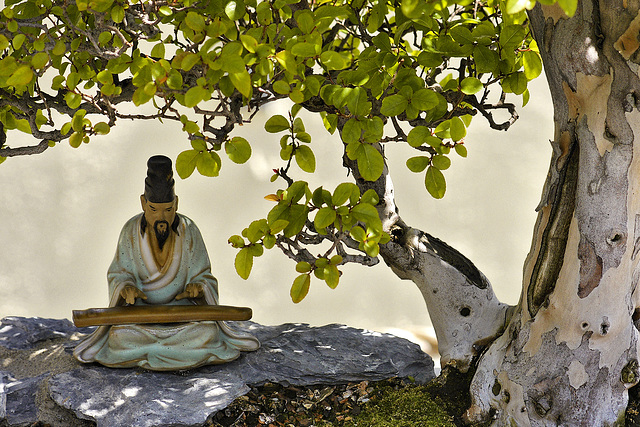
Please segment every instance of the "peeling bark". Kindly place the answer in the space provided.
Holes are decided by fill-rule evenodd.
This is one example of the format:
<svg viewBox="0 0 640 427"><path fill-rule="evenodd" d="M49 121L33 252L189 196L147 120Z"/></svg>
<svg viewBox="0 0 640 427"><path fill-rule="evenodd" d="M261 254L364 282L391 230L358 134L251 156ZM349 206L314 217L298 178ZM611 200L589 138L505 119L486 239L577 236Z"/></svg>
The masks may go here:
<svg viewBox="0 0 640 427"><path fill-rule="evenodd" d="M523 297L505 333L494 342L480 360L471 388L472 405L467 414L469 421L492 421L497 425L612 425L623 420L628 398L627 390L638 382L638 296L636 288L640 274L638 270L640 194L640 146L633 143L640 130L638 59L640 17L638 1L582 1L573 18L564 17L557 7L536 7L529 15L541 53L553 100L556 126L552 147L554 153L540 206L532 246L524 268Z"/></svg>

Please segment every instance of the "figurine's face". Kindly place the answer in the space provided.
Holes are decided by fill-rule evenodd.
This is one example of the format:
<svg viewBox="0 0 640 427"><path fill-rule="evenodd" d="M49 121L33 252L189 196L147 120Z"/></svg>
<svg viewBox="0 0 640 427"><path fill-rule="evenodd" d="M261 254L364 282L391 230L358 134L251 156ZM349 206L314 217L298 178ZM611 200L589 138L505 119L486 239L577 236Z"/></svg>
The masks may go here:
<svg viewBox="0 0 640 427"><path fill-rule="evenodd" d="M142 208L147 222L156 232L160 236L168 236L171 230L171 225L174 221L176 216L178 201L177 196L172 202L160 203L149 202L142 194L141 199Z"/></svg>

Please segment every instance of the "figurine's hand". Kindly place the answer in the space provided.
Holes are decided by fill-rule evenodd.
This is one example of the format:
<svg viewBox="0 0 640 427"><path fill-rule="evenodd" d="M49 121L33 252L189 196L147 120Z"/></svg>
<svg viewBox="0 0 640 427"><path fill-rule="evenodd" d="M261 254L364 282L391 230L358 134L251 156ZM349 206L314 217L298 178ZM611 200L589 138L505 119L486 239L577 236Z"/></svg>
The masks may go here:
<svg viewBox="0 0 640 427"><path fill-rule="evenodd" d="M174 299L179 300L186 298L197 298L203 296L203 284L191 283L185 287L185 291L179 294Z"/></svg>
<svg viewBox="0 0 640 427"><path fill-rule="evenodd" d="M126 285L120 292L120 296L124 299L127 304L134 304L136 298L141 298L145 300L148 298L144 293L134 286L130 285Z"/></svg>

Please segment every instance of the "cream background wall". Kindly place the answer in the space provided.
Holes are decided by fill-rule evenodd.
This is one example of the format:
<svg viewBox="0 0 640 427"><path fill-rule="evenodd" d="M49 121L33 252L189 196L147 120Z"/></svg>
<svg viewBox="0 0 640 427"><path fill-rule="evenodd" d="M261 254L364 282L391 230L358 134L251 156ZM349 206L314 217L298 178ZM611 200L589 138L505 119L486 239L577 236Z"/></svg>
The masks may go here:
<svg viewBox="0 0 640 427"><path fill-rule="evenodd" d="M120 228L126 220L140 211L139 199L146 171L146 159L156 153L174 158L190 146L177 124L136 123L121 120L111 133L75 150L65 142L37 156L9 159L0 166L0 315L70 318L72 309L107 306L106 270L113 256ZM299 304L292 304L288 292L295 273L292 262L274 249L255 261L252 275L246 282L236 275L233 264L236 251L227 244L228 236L238 233L253 220L264 217L273 204L262 198L284 184L268 182L272 169L283 165L278 155L280 137L267 134L258 118L255 125L243 126L234 133L250 140L254 153L247 165L238 166L225 159L219 178L206 178L196 174L184 181L176 176L176 191L180 199L179 211L192 218L201 229L220 288L222 304L252 306L255 321L266 324L301 322L315 324L340 323L377 330L390 327L428 326L430 322L421 295L411 282L400 281L383 263L373 268L349 267L335 290L314 279L308 297ZM445 174L449 185L444 200L433 200L424 189L423 175L413 174L403 165L408 150L399 144L386 149L403 220L442 239L468 256L491 280L500 299L515 305L520 295L522 265L529 248L535 215L550 156L549 140L553 137L552 111L545 81L541 78L531 84L531 103L519 112L521 117L507 133L490 130L483 118L477 116L466 139L469 156L465 159L452 155L453 165ZM347 177L340 165L341 143L323 129L319 119L304 120L314 139L311 145L319 161L315 177L300 171L295 178L307 180L312 188L322 185L330 190ZM11 132L10 145L31 144L29 138ZM264 114L285 113L284 107L273 105Z"/></svg>

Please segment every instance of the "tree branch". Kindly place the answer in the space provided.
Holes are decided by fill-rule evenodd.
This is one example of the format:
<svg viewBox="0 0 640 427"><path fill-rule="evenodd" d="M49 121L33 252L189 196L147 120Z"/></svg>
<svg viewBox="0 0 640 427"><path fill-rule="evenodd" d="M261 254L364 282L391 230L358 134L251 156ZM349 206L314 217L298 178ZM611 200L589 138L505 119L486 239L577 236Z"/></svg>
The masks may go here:
<svg viewBox="0 0 640 427"><path fill-rule="evenodd" d="M369 189L375 189L380 201L377 207L385 231L392 235L391 242L380 246L380 255L399 278L413 281L419 288L425 300L438 340L442 364L455 366L462 371L466 371L474 358L491 342L502 333L511 313L508 306L498 301L489 282L470 260L447 244L423 231L408 226L401 218L395 201L393 185L386 162L382 176L375 183L361 178L357 164L344 154L344 163L353 174L357 184L363 193ZM378 144L378 149L382 152L382 146Z"/></svg>
<svg viewBox="0 0 640 427"><path fill-rule="evenodd" d="M45 151L49 146L49 140L42 140L38 145L13 148L0 148L0 157L11 157L28 155L39 154Z"/></svg>

